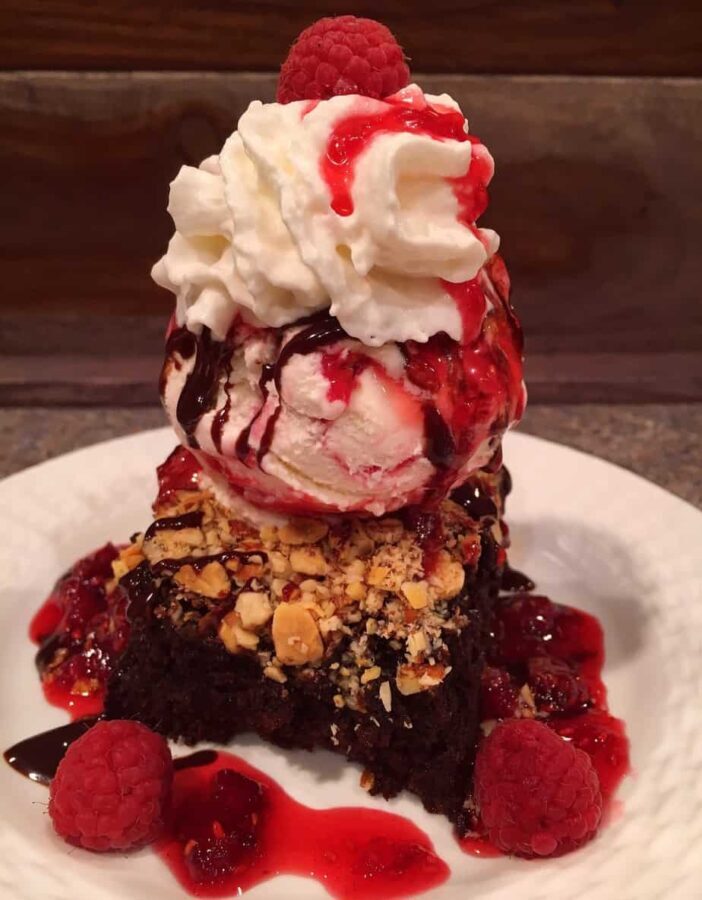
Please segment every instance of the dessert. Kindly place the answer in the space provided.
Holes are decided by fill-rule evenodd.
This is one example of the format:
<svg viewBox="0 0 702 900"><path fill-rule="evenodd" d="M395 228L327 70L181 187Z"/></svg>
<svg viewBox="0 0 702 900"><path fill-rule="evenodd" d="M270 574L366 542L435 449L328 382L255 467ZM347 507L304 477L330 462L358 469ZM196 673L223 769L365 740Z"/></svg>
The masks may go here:
<svg viewBox="0 0 702 900"><path fill-rule="evenodd" d="M594 618L535 594L532 582L508 566L509 531L504 519L511 478L502 463L501 437L523 414L522 338L496 233L477 224L485 209L494 162L451 97L428 95L410 81L404 56L384 26L352 16L315 23L294 45L281 73L277 103L252 103L218 154L180 171L171 186L169 209L176 229L152 277L176 296L160 383L163 405L180 443L160 468L152 522L123 546L108 545L80 562L60 580L31 627L46 695L79 715L102 712L113 728L131 719L175 741L229 743L247 731L285 748L326 748L360 765L363 789L389 798L406 789L453 824L467 851L488 846L524 857L567 853L591 838L629 759L623 727L607 712L601 630ZM223 753L204 760L175 776L176 816L163 851L182 881L242 888L250 884L266 838L263 776ZM386 872L405 869L427 888L447 875L427 841L387 852L369 849L378 896L390 896ZM57 759L38 766L33 746L13 747L12 764L42 781L54 776ZM61 740L87 741L80 728Z"/></svg>

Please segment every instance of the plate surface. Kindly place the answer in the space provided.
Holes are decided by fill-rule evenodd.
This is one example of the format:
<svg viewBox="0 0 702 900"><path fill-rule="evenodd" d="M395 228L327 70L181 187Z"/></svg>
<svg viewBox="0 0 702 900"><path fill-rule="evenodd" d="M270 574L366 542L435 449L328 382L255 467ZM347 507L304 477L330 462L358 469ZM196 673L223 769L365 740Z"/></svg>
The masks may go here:
<svg viewBox="0 0 702 900"><path fill-rule="evenodd" d="M623 783L613 821L593 844L563 859L534 863L505 859L475 859L460 853L445 820L428 814L407 795L388 803L370 798L358 787L358 770L327 753L283 753L252 738L235 743L233 750L281 782L292 795L314 806L349 805L379 806L410 817L428 833L453 872L450 881L430 895L434 898L519 898L523 900L582 898L646 900L701 897L702 871L702 566L700 559L702 513L629 472L567 448L527 436L508 435L504 453L516 484L507 511L513 537L512 563L535 578L541 592L599 615L605 628L607 652L605 675L612 711L626 720L632 746L633 774ZM43 701L26 632L31 617L55 579L78 557L109 539L123 540L146 525L155 488L154 468L173 447L171 431L163 429L87 447L0 482L0 748L66 721L66 714ZM72 850L53 835L46 814L47 792L0 764L0 896L36 900L177 898L185 895L158 858L146 851L127 859ZM249 893L252 898L322 898L328 895L317 883L288 876L268 882Z"/></svg>

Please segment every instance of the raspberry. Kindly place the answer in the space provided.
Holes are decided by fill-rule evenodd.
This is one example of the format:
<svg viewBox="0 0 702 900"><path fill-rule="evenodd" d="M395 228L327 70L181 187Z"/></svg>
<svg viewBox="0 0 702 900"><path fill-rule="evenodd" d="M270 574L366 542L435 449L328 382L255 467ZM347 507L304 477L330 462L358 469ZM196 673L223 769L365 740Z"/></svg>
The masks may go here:
<svg viewBox="0 0 702 900"><path fill-rule="evenodd" d="M475 769L475 795L483 827L492 843L503 852L525 857L559 856L579 847L595 835L602 813L602 798L598 777L587 754L560 738L544 724L530 719L512 719L496 726L478 752Z"/></svg>
<svg viewBox="0 0 702 900"><path fill-rule="evenodd" d="M388 28L377 21L347 15L320 19L301 33L293 44L281 69L277 94L277 102L284 103L307 99L325 99L339 95L358 94L378 99L392 95L409 83L409 71L402 49Z"/></svg>
<svg viewBox="0 0 702 900"><path fill-rule="evenodd" d="M49 810L55 831L68 842L95 851L124 850L152 842L163 829L170 802L173 773L172 761L166 741L143 725L131 721L115 720L98 723L69 747L51 784Z"/></svg>

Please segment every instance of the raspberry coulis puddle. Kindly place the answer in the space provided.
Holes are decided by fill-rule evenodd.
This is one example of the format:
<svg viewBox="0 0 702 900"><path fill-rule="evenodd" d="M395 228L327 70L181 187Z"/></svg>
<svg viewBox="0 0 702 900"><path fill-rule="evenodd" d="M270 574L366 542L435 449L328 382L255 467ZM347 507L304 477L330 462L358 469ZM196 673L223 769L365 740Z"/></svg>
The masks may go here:
<svg viewBox="0 0 702 900"><path fill-rule="evenodd" d="M166 862L182 885L195 896L214 897L237 894L277 875L286 874L310 877L322 883L333 897L363 900L406 896L436 887L447 879L451 871L435 853L427 835L406 819L387 812L364 808L313 809L294 800L268 776L230 753L207 751L176 761L173 803L173 822L170 834L155 846L158 854Z"/></svg>
<svg viewBox="0 0 702 900"><path fill-rule="evenodd" d="M521 591L500 599L482 682L482 718L486 722L527 715L544 722L563 738L589 755L599 780L606 819L616 789L629 770L629 745L623 722L608 713L606 688L601 677L604 660L604 635L600 623L594 616L571 607L555 603L541 595ZM459 840L462 848L471 855L484 856L502 855L481 833L480 821L475 821L475 831Z"/></svg>
<svg viewBox="0 0 702 900"><path fill-rule="evenodd" d="M111 564L118 554L118 548L109 543L97 551L81 559L59 579L51 593L30 623L30 639L40 647L36 655L36 664L42 679L44 694L49 703L67 709L74 719L98 714L102 710L104 689L115 660L125 648L129 632L126 615L127 599L119 588L109 595L106 584L113 578Z"/></svg>

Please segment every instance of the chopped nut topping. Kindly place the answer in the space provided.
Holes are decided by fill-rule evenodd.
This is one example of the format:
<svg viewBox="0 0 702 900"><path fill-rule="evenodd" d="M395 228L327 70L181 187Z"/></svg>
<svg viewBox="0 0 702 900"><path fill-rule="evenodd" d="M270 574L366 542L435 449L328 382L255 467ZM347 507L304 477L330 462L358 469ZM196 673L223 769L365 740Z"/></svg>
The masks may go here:
<svg viewBox="0 0 702 900"><path fill-rule="evenodd" d="M152 565L164 559L178 559L192 555L194 550L201 550L205 544L205 537L201 528L195 527L158 531L150 538L143 542L143 553Z"/></svg>
<svg viewBox="0 0 702 900"><path fill-rule="evenodd" d="M379 688L379 698L385 709L388 714L392 709L392 695L390 681L383 681Z"/></svg>
<svg viewBox="0 0 702 900"><path fill-rule="evenodd" d="M283 664L297 666L319 661L323 655L324 649L320 633L314 618L310 612L297 603L282 603L276 609L273 617L272 634L277 657Z"/></svg>
<svg viewBox="0 0 702 900"><path fill-rule="evenodd" d="M219 562L214 561L207 564L200 570L189 564L180 568L174 575L175 580L185 589L212 599L222 599L230 593L231 587L228 575L223 565Z"/></svg>
<svg viewBox="0 0 702 900"><path fill-rule="evenodd" d="M292 549L290 556L290 564L293 570L298 573L312 576L316 575L321 576L326 574L328 570L328 565L322 553L317 547L311 546L300 546Z"/></svg>
<svg viewBox="0 0 702 900"><path fill-rule="evenodd" d="M382 673L379 666L374 666L366 669L362 674L360 680L362 684L366 684L371 682L379 678Z"/></svg>
<svg viewBox="0 0 702 900"><path fill-rule="evenodd" d="M386 518L373 521L372 519L365 523L366 530L369 536L377 543L382 543L397 544L400 540L404 532L404 525L399 519L391 518Z"/></svg>
<svg viewBox="0 0 702 900"><path fill-rule="evenodd" d="M254 650L257 648L259 641L258 635L244 628L238 613L233 609L221 621L218 632L220 638L229 652L236 653L242 650Z"/></svg>
<svg viewBox="0 0 702 900"><path fill-rule="evenodd" d="M329 531L329 526L324 522L320 520L310 519L294 519L281 527L278 533L280 541L293 546L307 544L314 544L319 542L325 538Z"/></svg>
<svg viewBox="0 0 702 900"><path fill-rule="evenodd" d="M239 615L244 628L254 630L266 624L272 618L273 610L268 594L262 592L244 591L239 594L234 608Z"/></svg>
<svg viewBox="0 0 702 900"><path fill-rule="evenodd" d="M402 666L398 670L396 677L396 685L400 693L404 696L409 696L420 692L424 689L420 683L419 678L411 668Z"/></svg>
<svg viewBox="0 0 702 900"><path fill-rule="evenodd" d="M418 582L404 582L401 587L402 592L413 609L422 609L427 606L429 594L427 581L420 581Z"/></svg>
<svg viewBox="0 0 702 900"><path fill-rule="evenodd" d="M410 658L415 659L421 655L427 648L427 642L426 637L423 631L415 631L410 633L407 639L407 650Z"/></svg>
<svg viewBox="0 0 702 900"><path fill-rule="evenodd" d="M374 785L375 781L375 777L373 773L368 770L364 770L360 778L360 785L364 791L370 792Z"/></svg>
<svg viewBox="0 0 702 900"><path fill-rule="evenodd" d="M334 686L334 706L364 712L370 684L378 684L378 710L392 711L392 678L384 680L379 662L385 653L396 654L396 688L406 696L436 687L449 674L452 660L447 637L461 632L468 620L463 607L452 600L461 593L465 578L463 566L478 566L484 539L493 523L473 521L459 505L447 501L439 507L444 540L433 572L425 572L423 551L415 531L399 517L343 519L332 526L320 519L304 518L257 528L235 518L206 489L174 492L155 512L160 519L195 511L201 513L201 528L157 531L142 549L139 537L115 560L115 571L125 574L145 557L152 563L164 558L209 557L211 561L170 567L162 574L169 604L159 605L159 615L169 616L175 628L192 621L206 629L219 620L224 600L229 611L218 627L220 637L229 653L249 652L266 677L281 684L288 680L309 678L311 667L321 665ZM520 696L521 715L531 714L528 696ZM489 478L493 497L498 493Z"/></svg>
<svg viewBox="0 0 702 900"><path fill-rule="evenodd" d="M114 577L118 580L131 571L145 559L142 549L142 541L139 540L123 548L120 552L119 557L112 562L112 568Z"/></svg>
<svg viewBox="0 0 702 900"><path fill-rule="evenodd" d="M461 564L443 549L439 554L435 568L429 577L429 584L433 590L436 599L442 600L454 598L462 590L465 580L465 573Z"/></svg>
<svg viewBox="0 0 702 900"><path fill-rule="evenodd" d="M288 680L286 674L278 666L268 665L263 669L264 676L272 680L282 684Z"/></svg>
<svg viewBox="0 0 702 900"><path fill-rule="evenodd" d="M353 581L346 588L346 594L351 600L360 601L364 599L367 592L366 586L361 581Z"/></svg>

